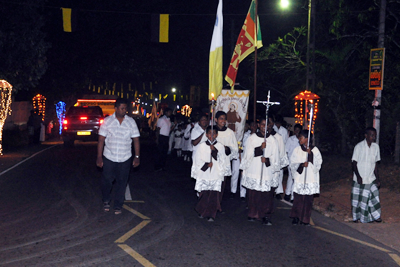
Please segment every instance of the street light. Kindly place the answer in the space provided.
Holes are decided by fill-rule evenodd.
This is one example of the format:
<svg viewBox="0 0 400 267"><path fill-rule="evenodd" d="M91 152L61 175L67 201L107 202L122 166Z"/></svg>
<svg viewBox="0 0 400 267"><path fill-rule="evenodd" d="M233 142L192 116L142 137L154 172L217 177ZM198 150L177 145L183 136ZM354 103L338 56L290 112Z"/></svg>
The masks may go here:
<svg viewBox="0 0 400 267"><path fill-rule="evenodd" d="M287 0L281 0L280 3L280 5L282 9L286 9L289 5L289 1Z"/></svg>
<svg viewBox="0 0 400 267"><path fill-rule="evenodd" d="M172 92L176 93L174 92L176 92L176 88L172 88Z"/></svg>

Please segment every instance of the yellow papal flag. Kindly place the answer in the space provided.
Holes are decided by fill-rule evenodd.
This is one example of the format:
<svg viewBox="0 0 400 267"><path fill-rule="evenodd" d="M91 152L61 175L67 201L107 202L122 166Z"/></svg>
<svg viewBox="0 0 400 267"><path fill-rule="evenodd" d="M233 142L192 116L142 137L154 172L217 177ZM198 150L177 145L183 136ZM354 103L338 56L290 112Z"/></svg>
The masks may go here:
<svg viewBox="0 0 400 267"><path fill-rule="evenodd" d="M213 33L212 38L210 50L209 67L209 99L212 99L212 93L215 99L220 95L222 88L223 77L222 68L222 56L223 52L222 48L223 42L223 27L222 4L222 0L219 0L216 19Z"/></svg>

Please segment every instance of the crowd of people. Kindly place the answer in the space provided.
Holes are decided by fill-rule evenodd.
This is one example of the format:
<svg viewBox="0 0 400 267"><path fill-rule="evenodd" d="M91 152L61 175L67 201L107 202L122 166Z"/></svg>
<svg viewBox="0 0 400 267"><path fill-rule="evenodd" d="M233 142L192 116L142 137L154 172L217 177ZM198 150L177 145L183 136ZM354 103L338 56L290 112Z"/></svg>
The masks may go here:
<svg viewBox="0 0 400 267"><path fill-rule="evenodd" d="M195 189L198 199L195 209L199 217L212 222L216 219L218 212L222 212L222 201L226 185L230 179L230 198L236 194L238 187L241 200L248 203L247 221L261 221L263 225L272 225L272 216L274 209L274 200L283 200L293 203L290 215L293 225L310 225L311 211L314 197L320 193L320 170L323 162L320 150L314 145L313 134L299 124L294 125L292 133L286 130L282 116L263 118L256 122L246 121L242 140L237 140L235 133L227 124L227 113L219 110L212 119L206 114L199 115L196 122L184 122L178 119L171 121L172 110L166 108L157 122L156 139L158 150L155 166L156 172L165 170L167 155L172 154L192 164L191 169L191 176L195 181ZM112 182L116 180L116 193L114 207L115 214L120 214L122 210L123 196L131 166L136 167L140 164L140 153L139 132L135 121L126 115L126 103L119 99L116 103L114 114L106 119L99 132L97 166L104 168L102 183L104 212L110 210ZM352 159L354 177L351 195L353 222L382 222L379 195L379 176L377 163L380 159L379 145L375 144L376 130L370 126L365 132L365 139L355 147ZM283 172L286 167L289 172L285 190L283 186ZM134 143L134 159L131 152L132 143Z"/></svg>
<svg viewBox="0 0 400 267"><path fill-rule="evenodd" d="M285 122L281 116L269 116L268 123L264 118L256 122L248 121L245 125L243 140L237 140L231 127L227 127L227 113L218 110L213 121L205 114L199 116L198 122L175 122L175 126L170 126L169 145L168 155L172 153L178 157L182 157L184 161L192 161L191 175L196 181L195 188L198 198L198 202L195 208L199 217L214 221L218 212L222 211L221 203L226 184L230 181L230 198L234 197L238 189L241 201L247 202L249 221L260 221L265 225L272 225L271 217L273 213L275 199L287 201L293 203L290 215L293 224L309 225L314 197L320 193L320 181L319 172L322 165L322 155L318 148L314 146L313 135L299 124L294 125L292 133L284 126ZM365 135L366 139L357 146L352 159L353 163L354 176L353 189L351 194L354 222L381 222L379 196L379 180L376 163L380 160L379 147L374 141L373 128L368 128ZM288 176L285 189L283 185L284 170L287 170Z"/></svg>

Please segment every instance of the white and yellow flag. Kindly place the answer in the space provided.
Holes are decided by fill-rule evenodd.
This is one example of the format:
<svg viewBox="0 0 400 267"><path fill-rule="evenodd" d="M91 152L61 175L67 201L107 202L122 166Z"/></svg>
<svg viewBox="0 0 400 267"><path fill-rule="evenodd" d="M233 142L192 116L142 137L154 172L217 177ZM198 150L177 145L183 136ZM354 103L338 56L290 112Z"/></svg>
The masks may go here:
<svg viewBox="0 0 400 267"><path fill-rule="evenodd" d="M222 88L223 77L222 68L222 55L223 49L222 51L223 39L223 27L222 4L222 0L219 0L216 19L213 33L212 38L210 50L209 67L209 99L212 99L212 93L215 99L220 95Z"/></svg>

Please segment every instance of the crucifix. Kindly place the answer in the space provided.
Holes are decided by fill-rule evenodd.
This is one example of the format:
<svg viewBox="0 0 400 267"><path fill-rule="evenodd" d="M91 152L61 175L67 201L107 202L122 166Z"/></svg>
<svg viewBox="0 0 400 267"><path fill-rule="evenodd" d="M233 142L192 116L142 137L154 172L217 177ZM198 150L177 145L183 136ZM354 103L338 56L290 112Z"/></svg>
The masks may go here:
<svg viewBox="0 0 400 267"><path fill-rule="evenodd" d="M278 102L271 102L270 99L270 91L268 91L267 101L255 101L258 103L263 104L266 108L266 119L265 123L266 123L264 135L264 143L266 143L266 135L268 130L267 129L268 121L268 117L269 107L273 105L280 105L280 103ZM262 186L263 168L263 163L261 166L261 173L260 186ZM265 153L263 148L263 157Z"/></svg>

